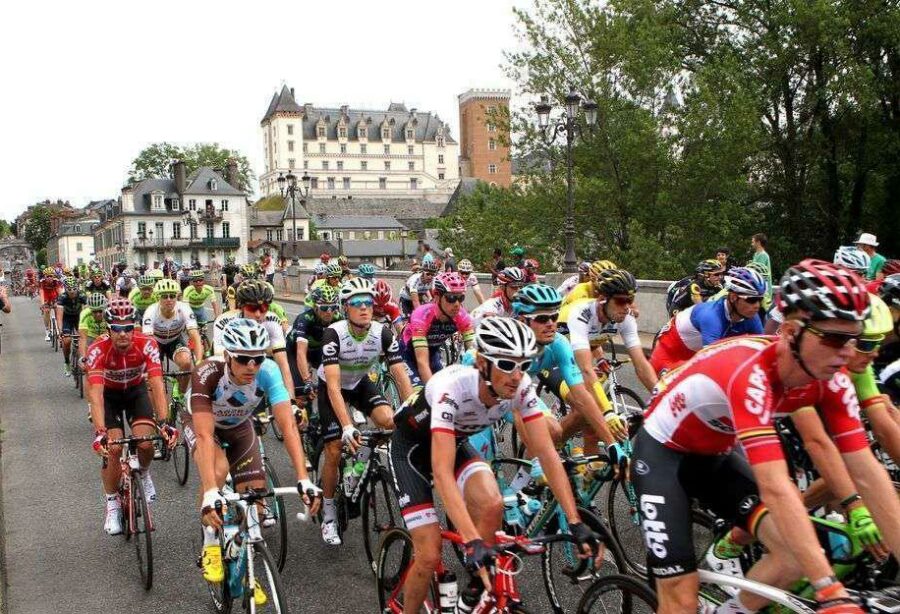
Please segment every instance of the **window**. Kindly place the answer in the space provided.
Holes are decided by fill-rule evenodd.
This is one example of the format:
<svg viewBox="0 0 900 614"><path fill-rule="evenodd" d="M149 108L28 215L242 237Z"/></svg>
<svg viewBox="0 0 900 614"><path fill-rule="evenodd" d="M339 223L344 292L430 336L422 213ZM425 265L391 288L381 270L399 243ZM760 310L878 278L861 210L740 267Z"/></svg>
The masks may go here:
<svg viewBox="0 0 900 614"><path fill-rule="evenodd" d="M217 191L217 180L215 179L211 179L209 183L209 187L211 191Z"/></svg>
<svg viewBox="0 0 900 614"><path fill-rule="evenodd" d="M413 161L409 161L408 164L408 170L413 171L415 170L415 162Z"/></svg>
<svg viewBox="0 0 900 614"><path fill-rule="evenodd" d="M296 229L296 231L297 235L296 240L300 241L304 240L304 228L300 227Z"/></svg>
<svg viewBox="0 0 900 614"><path fill-rule="evenodd" d="M288 158L288 165L291 170L296 166L296 161L294 158L290 158L289 160Z"/></svg>
<svg viewBox="0 0 900 614"><path fill-rule="evenodd" d="M494 132L497 130L496 129L495 125L491 122L487 122L486 125L489 133L490 132Z"/></svg>
<svg viewBox="0 0 900 614"><path fill-rule="evenodd" d="M189 199L189 210L194 211L196 210L196 199Z"/></svg>
<svg viewBox="0 0 900 614"><path fill-rule="evenodd" d="M347 131L346 127L339 127L338 132L338 137L341 138L347 138Z"/></svg>
<svg viewBox="0 0 900 614"><path fill-rule="evenodd" d="M321 125L317 126L317 134L318 138L325 138L326 136L326 128L324 125Z"/></svg>
<svg viewBox="0 0 900 614"><path fill-rule="evenodd" d="M389 161L385 161L384 164L384 169L387 171L391 170L391 162Z"/></svg>
<svg viewBox="0 0 900 614"><path fill-rule="evenodd" d="M414 155L414 146L410 145L409 147L408 145L408 155Z"/></svg>
<svg viewBox="0 0 900 614"><path fill-rule="evenodd" d="M335 188L335 178L333 177L328 177L327 180L327 189L330 190L334 190Z"/></svg>
<svg viewBox="0 0 900 614"><path fill-rule="evenodd" d="M497 172L497 168L496 164L489 164L488 167L488 173L491 174L496 174Z"/></svg>
<svg viewBox="0 0 900 614"><path fill-rule="evenodd" d="M341 143L340 146L340 153L342 154L346 154L347 152L347 147L346 143Z"/></svg>
<svg viewBox="0 0 900 614"><path fill-rule="evenodd" d="M293 124L287 124L287 134L289 135L293 135L294 131L294 127Z"/></svg>
<svg viewBox="0 0 900 614"><path fill-rule="evenodd" d="M344 162L342 161L337 161L337 170L343 170L344 166Z"/></svg>
<svg viewBox="0 0 900 614"><path fill-rule="evenodd" d="M176 198L173 198L171 202L173 212L174 211L179 211L181 210L181 206L180 199Z"/></svg>
<svg viewBox="0 0 900 614"><path fill-rule="evenodd" d="M222 222L222 236L228 238L226 237L230 237L230 223L228 222Z"/></svg>
<svg viewBox="0 0 900 614"><path fill-rule="evenodd" d="M437 140L437 146L440 147L444 147L445 143L444 138L442 137L438 137Z"/></svg>
<svg viewBox="0 0 900 614"><path fill-rule="evenodd" d="M439 154L438 157L438 164L444 164L444 156L443 154Z"/></svg>
<svg viewBox="0 0 900 614"><path fill-rule="evenodd" d="M489 150L496 150L497 146L496 145L496 141L493 139L489 139L489 143L488 144Z"/></svg>
<svg viewBox="0 0 900 614"><path fill-rule="evenodd" d="M388 156L391 152L390 149L390 145L386 144L384 146L384 154L388 154Z"/></svg>
<svg viewBox="0 0 900 614"><path fill-rule="evenodd" d="M190 238L193 239L197 238L197 224L194 223L189 225L189 230Z"/></svg>
<svg viewBox="0 0 900 614"><path fill-rule="evenodd" d="M225 212L229 211L229 201L226 199L224 199L220 201L221 209L224 213Z"/></svg>
<svg viewBox="0 0 900 614"><path fill-rule="evenodd" d="M341 231L335 231L335 238L338 239L343 239L343 232Z"/></svg>
<svg viewBox="0 0 900 614"><path fill-rule="evenodd" d="M391 135L390 134L390 130L389 126L384 126L381 131L381 135L383 140L390 140Z"/></svg>
<svg viewBox="0 0 900 614"><path fill-rule="evenodd" d="M387 179L384 177L380 177L379 180L379 189L384 190L387 188Z"/></svg>
<svg viewBox="0 0 900 614"><path fill-rule="evenodd" d="M147 237L146 236L146 222L138 222L137 227L138 237L143 238Z"/></svg>
<svg viewBox="0 0 900 614"><path fill-rule="evenodd" d="M158 241L162 241L165 235L164 230L164 222L158 222L154 224L156 229L155 236Z"/></svg>
<svg viewBox="0 0 900 614"><path fill-rule="evenodd" d="M303 166L304 170L307 170L309 167L309 162L308 160L304 160Z"/></svg>
<svg viewBox="0 0 900 614"><path fill-rule="evenodd" d="M322 240L328 241L330 238L330 233L326 231L320 233Z"/></svg>
<svg viewBox="0 0 900 614"><path fill-rule="evenodd" d="M438 175L438 179L440 180L444 180L445 178L445 173L443 172L439 172Z"/></svg>
<svg viewBox="0 0 900 614"><path fill-rule="evenodd" d="M163 194L153 194L152 199L152 206L153 210L160 210L164 209L163 200Z"/></svg>
<svg viewBox="0 0 900 614"><path fill-rule="evenodd" d="M314 177L313 176L310 180L310 189L318 189L318 178Z"/></svg>
<svg viewBox="0 0 900 614"><path fill-rule="evenodd" d="M288 148L288 152L294 152L294 141L292 140L288 140L287 142Z"/></svg>
<svg viewBox="0 0 900 614"><path fill-rule="evenodd" d="M322 161L322 169L325 170L329 170L329 161L325 160L326 161Z"/></svg>
<svg viewBox="0 0 900 614"><path fill-rule="evenodd" d="M413 140L415 135L413 129L407 129L406 132L406 139L409 140Z"/></svg>
<svg viewBox="0 0 900 614"><path fill-rule="evenodd" d="M368 169L368 162L366 161L361 161L361 170L365 170L364 171Z"/></svg>
<svg viewBox="0 0 900 614"><path fill-rule="evenodd" d="M326 144L324 143L320 143L319 146L319 153L321 154L325 154L326 152Z"/></svg>
<svg viewBox="0 0 900 614"><path fill-rule="evenodd" d="M308 153L308 145L305 141L302 145L302 152L304 153Z"/></svg>
<svg viewBox="0 0 900 614"><path fill-rule="evenodd" d="M83 251L83 243L81 242L76 242L76 251L80 252Z"/></svg>
<svg viewBox="0 0 900 614"><path fill-rule="evenodd" d="M283 241L283 237L284 237L282 228L278 228L277 230L276 228L276 240L279 241Z"/></svg>
<svg viewBox="0 0 900 614"><path fill-rule="evenodd" d="M361 144L360 147L360 153L364 155L367 154L367 145L365 144Z"/></svg>
<svg viewBox="0 0 900 614"><path fill-rule="evenodd" d="M343 180L343 189L345 190L349 190L351 186L351 181L349 177L344 177Z"/></svg>
<svg viewBox="0 0 900 614"><path fill-rule="evenodd" d="M174 239L181 239L181 222L173 222L172 237Z"/></svg>
<svg viewBox="0 0 900 614"><path fill-rule="evenodd" d="M367 128L364 126L360 126L358 129L358 138L361 139L367 138Z"/></svg>
<svg viewBox="0 0 900 614"><path fill-rule="evenodd" d="M213 222L207 222L206 225L206 238L214 238L215 235L214 232L215 227Z"/></svg>
<svg viewBox="0 0 900 614"><path fill-rule="evenodd" d="M266 232L266 240L268 241L272 241L273 239L273 232L271 229L267 229Z"/></svg>
<svg viewBox="0 0 900 614"><path fill-rule="evenodd" d="M416 178L410 178L410 189L412 190L416 190L418 186L418 182Z"/></svg>

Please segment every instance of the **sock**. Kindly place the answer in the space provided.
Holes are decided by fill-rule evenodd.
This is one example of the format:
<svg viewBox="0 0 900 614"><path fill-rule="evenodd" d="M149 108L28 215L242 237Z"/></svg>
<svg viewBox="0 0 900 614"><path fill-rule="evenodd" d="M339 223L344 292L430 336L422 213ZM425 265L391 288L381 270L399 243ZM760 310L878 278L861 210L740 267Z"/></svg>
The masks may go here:
<svg viewBox="0 0 900 614"><path fill-rule="evenodd" d="M334 521L336 518L336 508L335 503L333 498L323 498L323 503L322 507L323 513L323 517L325 521Z"/></svg>
<svg viewBox="0 0 900 614"><path fill-rule="evenodd" d="M520 492L531 480L531 476L530 469L525 467L520 467L515 475L509 484L509 488L514 492Z"/></svg>
<svg viewBox="0 0 900 614"><path fill-rule="evenodd" d="M106 504L108 508L116 508L120 507L118 496L115 492L114 494L106 494L105 497Z"/></svg>
<svg viewBox="0 0 900 614"><path fill-rule="evenodd" d="M203 529L203 546L218 545L219 541L218 540L216 531L212 527L204 526Z"/></svg>
<svg viewBox="0 0 900 614"><path fill-rule="evenodd" d="M720 605L716 610L716 614L754 614L755 610L747 609L740 601L738 596L734 596Z"/></svg>

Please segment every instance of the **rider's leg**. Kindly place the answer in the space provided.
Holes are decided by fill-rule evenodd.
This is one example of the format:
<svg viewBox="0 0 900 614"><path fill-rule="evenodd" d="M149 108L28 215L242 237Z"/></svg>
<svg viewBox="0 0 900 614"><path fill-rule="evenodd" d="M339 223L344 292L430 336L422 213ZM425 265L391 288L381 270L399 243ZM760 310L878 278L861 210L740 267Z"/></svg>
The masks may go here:
<svg viewBox="0 0 900 614"><path fill-rule="evenodd" d="M696 572L680 575L680 576L656 579L656 587L659 603L657 614L683 614L697 611L699 586L699 577Z"/></svg>
<svg viewBox="0 0 900 614"><path fill-rule="evenodd" d="M435 522L410 529L415 553L411 567L404 584L403 591L404 613L418 614L428 592L433 573L440 563L441 557L441 544L440 525Z"/></svg>
<svg viewBox="0 0 900 614"><path fill-rule="evenodd" d="M769 516L765 516L759 522L757 533L758 537L768 551L746 574L746 578L771 586L786 588L802 576L802 570L795 558L791 554L789 544L779 532L774 522ZM767 604L768 600L743 590L738 598L746 608L754 611L761 608Z"/></svg>
<svg viewBox="0 0 900 614"><path fill-rule="evenodd" d="M181 347L174 353L173 359L176 364L179 371L185 371L189 372L193 369L193 364L191 351L186 347ZM186 375L176 377L181 395L185 394L190 382L190 373Z"/></svg>
<svg viewBox="0 0 900 614"><path fill-rule="evenodd" d="M341 451L341 440L337 439L326 443L323 450L325 457L322 478L323 498L333 500L335 493L338 480L338 470Z"/></svg>
<svg viewBox="0 0 900 614"><path fill-rule="evenodd" d="M483 540L489 544L494 543L495 533L500 529L503 511L503 502L496 479L485 462L481 461L476 461L463 467L458 474L457 481L463 493L467 508L477 529Z"/></svg>
<svg viewBox="0 0 900 614"><path fill-rule="evenodd" d="M154 447L152 441L141 441L137 447L137 453L142 471L148 469L154 455ZM133 422L131 426L132 433L136 437L150 436L156 434L156 428L154 422L143 419L140 419Z"/></svg>
<svg viewBox="0 0 900 614"><path fill-rule="evenodd" d="M377 405L372 411L370 417L375 424L380 428L388 430L394 428L393 411L390 405Z"/></svg>
<svg viewBox="0 0 900 614"><path fill-rule="evenodd" d="M70 334L68 333L61 336L61 342L65 364L68 365L70 364L71 338Z"/></svg>
<svg viewBox="0 0 900 614"><path fill-rule="evenodd" d="M122 474L122 469L119 460L122 449L119 444L114 446L108 446L108 456L104 465L101 469L101 478L105 494L110 495L115 494L118 490L120 478ZM122 439L124 432L122 428L109 428L107 434L108 440Z"/></svg>

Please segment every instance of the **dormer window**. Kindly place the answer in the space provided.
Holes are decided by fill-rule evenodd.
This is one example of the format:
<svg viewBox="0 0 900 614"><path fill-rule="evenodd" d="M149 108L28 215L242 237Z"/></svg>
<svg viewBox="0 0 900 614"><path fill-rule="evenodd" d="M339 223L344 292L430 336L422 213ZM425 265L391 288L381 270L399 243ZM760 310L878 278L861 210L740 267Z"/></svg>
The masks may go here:
<svg viewBox="0 0 900 614"><path fill-rule="evenodd" d="M406 139L409 140L414 140L415 134L415 132L413 128L409 127L406 130Z"/></svg>
<svg viewBox="0 0 900 614"><path fill-rule="evenodd" d="M387 140L387 141L391 140L391 133L389 125L385 124L381 127L381 136L382 140Z"/></svg>
<svg viewBox="0 0 900 614"><path fill-rule="evenodd" d="M173 211L177 211L181 210L181 208L180 199L176 198L173 198L171 202L172 208Z"/></svg>
<svg viewBox="0 0 900 614"><path fill-rule="evenodd" d="M367 128L361 121L360 123L357 130L358 130L358 139L363 140L367 139Z"/></svg>
<svg viewBox="0 0 900 614"><path fill-rule="evenodd" d="M341 139L346 139L347 137L347 128L344 126L340 126L338 129L338 137Z"/></svg>
<svg viewBox="0 0 900 614"><path fill-rule="evenodd" d="M217 191L218 187L218 183L216 179L214 178L209 180L209 189L212 191Z"/></svg>
<svg viewBox="0 0 900 614"><path fill-rule="evenodd" d="M151 209L154 211L161 211L165 209L164 204L164 194L161 192L154 192L151 196Z"/></svg>
<svg viewBox="0 0 900 614"><path fill-rule="evenodd" d="M445 145L444 137L440 136L436 138L437 142L437 146L440 147L444 147Z"/></svg>
<svg viewBox="0 0 900 614"><path fill-rule="evenodd" d="M317 136L320 140L326 138L326 126L324 120L319 120L316 128L317 132Z"/></svg>

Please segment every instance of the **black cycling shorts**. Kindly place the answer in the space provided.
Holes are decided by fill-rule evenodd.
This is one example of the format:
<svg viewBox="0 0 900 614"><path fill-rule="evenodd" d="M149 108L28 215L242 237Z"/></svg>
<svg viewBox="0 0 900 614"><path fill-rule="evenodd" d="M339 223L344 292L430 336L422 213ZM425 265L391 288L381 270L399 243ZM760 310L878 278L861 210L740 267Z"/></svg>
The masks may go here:
<svg viewBox="0 0 900 614"><path fill-rule="evenodd" d="M105 424L107 429L124 429L122 418L122 413L124 410L129 426L133 426L136 421L147 422L155 425L154 414L147 387L143 385L136 385L123 390L114 389L107 387L103 388Z"/></svg>
<svg viewBox="0 0 900 614"><path fill-rule="evenodd" d="M68 315L64 313L61 325L61 335L78 335L79 321L79 314Z"/></svg>
<svg viewBox="0 0 900 614"><path fill-rule="evenodd" d="M391 406L383 394L381 386L377 378L373 381L371 372L369 373L351 390L341 388L342 396L349 412L350 405L363 413L366 417L370 416L375 407L386 405ZM342 428L335 414L328 394L326 382L324 378L319 381L317 401L318 405L319 418L325 443L341 438Z"/></svg>
<svg viewBox="0 0 900 614"><path fill-rule="evenodd" d="M295 395L299 396L299 389L303 382L297 364L297 343L288 343L286 349L289 367L291 373L295 391ZM306 353L307 361L311 374L321 365L322 353L321 347L312 348L307 345L307 351Z"/></svg>
<svg viewBox="0 0 900 614"><path fill-rule="evenodd" d="M161 359L164 357L169 359L172 362L175 354L182 348L188 348L184 335L182 335L177 338L167 343L158 343Z"/></svg>
<svg viewBox="0 0 900 614"><path fill-rule="evenodd" d="M702 507L712 510L719 518L732 522L753 534L766 509L761 502L750 467L745 458L736 452L717 456L687 454L668 448L651 437L642 427L636 435L632 468L632 479L636 490L647 554L647 566L651 573L657 578L674 577L697 570L692 531L692 500L699 500Z"/></svg>
<svg viewBox="0 0 900 614"><path fill-rule="evenodd" d="M256 481L264 481L266 476L257 438L252 419L248 419L237 426L229 429L219 428L214 429L214 436L220 446L224 449L229 465L229 469L233 482L236 487L244 483ZM191 414L186 411L180 413L184 437L192 453L195 453L196 439Z"/></svg>

